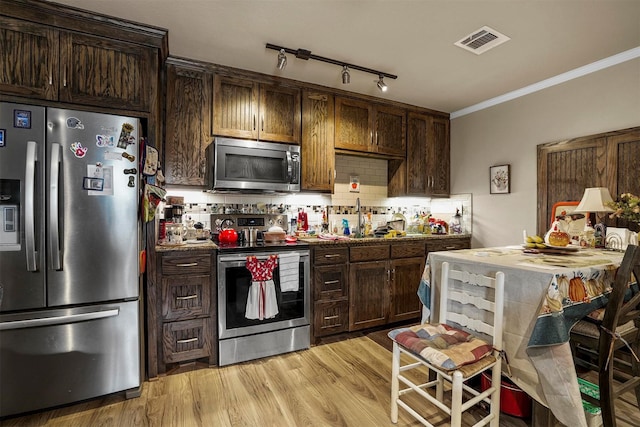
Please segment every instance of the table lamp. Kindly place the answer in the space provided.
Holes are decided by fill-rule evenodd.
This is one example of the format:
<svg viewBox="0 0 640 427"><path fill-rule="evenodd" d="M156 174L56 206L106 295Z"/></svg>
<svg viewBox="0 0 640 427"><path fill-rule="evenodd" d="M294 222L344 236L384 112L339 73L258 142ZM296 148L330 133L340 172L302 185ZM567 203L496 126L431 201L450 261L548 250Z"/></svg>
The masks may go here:
<svg viewBox="0 0 640 427"><path fill-rule="evenodd" d="M593 226L596 232L596 247L604 247L605 245L606 227L602 221L603 217L598 217L598 213L611 212L615 210L605 205L607 204L605 203L614 202L607 188L603 187L598 187L594 188L586 188L579 204L576 208L574 212L593 212L595 215L598 223Z"/></svg>

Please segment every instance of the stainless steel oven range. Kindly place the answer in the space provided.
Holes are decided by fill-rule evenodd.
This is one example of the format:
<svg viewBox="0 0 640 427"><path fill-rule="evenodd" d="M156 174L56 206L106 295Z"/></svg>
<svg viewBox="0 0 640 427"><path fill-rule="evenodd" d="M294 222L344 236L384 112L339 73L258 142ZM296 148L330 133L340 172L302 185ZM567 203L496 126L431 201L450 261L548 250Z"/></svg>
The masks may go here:
<svg viewBox="0 0 640 427"><path fill-rule="evenodd" d="M309 348L310 344L310 256L308 244L265 243L257 240L257 243L220 246L217 263L218 303L219 366L221 366ZM268 275L260 277L266 270Z"/></svg>

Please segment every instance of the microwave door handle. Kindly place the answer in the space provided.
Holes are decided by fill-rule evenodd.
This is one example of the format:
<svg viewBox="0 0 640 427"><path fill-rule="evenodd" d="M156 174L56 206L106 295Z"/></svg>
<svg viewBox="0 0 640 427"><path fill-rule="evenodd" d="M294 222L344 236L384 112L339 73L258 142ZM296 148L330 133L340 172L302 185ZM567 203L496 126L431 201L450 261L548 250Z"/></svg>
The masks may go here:
<svg viewBox="0 0 640 427"><path fill-rule="evenodd" d="M25 242L26 264L27 271L37 272L35 241L35 176L36 152L37 142L28 140L26 150L25 179Z"/></svg>
<svg viewBox="0 0 640 427"><path fill-rule="evenodd" d="M287 160L287 174L288 172L287 178L289 182L291 181L293 173L293 168L292 157L290 151L288 151L286 152Z"/></svg>
<svg viewBox="0 0 640 427"><path fill-rule="evenodd" d="M53 270L61 270L61 259L59 227L59 179L60 159L61 145L53 142L52 147L50 163L50 179L49 186L50 190L49 199L49 243L50 263Z"/></svg>

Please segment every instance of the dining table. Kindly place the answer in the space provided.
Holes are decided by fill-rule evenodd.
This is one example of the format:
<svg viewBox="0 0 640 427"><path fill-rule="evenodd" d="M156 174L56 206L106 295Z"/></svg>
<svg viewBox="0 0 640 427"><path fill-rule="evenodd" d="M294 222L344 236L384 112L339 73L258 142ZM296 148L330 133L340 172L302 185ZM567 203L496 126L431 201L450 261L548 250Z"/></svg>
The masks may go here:
<svg viewBox="0 0 640 427"><path fill-rule="evenodd" d="M419 296L423 304L423 322L432 319L437 320L441 269L442 263L446 261L454 268L463 267L473 273L491 275L501 270L505 276L503 343L505 358L503 365L504 374L537 402L550 410L555 418L566 426L588 427L587 418L583 407L576 370L569 342L570 330L578 321L586 316L596 316L604 309L617 270L623 258L624 252L600 249L569 247L563 249L531 251L516 245L512 246L433 252L429 253L418 291Z"/></svg>

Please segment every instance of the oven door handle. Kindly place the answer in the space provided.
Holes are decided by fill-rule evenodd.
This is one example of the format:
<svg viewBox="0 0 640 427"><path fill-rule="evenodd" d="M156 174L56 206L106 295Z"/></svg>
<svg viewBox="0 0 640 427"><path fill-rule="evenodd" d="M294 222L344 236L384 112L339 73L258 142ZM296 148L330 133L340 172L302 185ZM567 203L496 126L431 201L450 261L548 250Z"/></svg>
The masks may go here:
<svg viewBox="0 0 640 427"><path fill-rule="evenodd" d="M237 254L223 255L218 257L218 262L244 262L250 256L255 256L259 260L267 260L272 253L267 254L263 254L259 253L241 254ZM298 254L303 261L305 257L309 257L309 253L306 251L302 252L294 251L287 251L286 254Z"/></svg>

